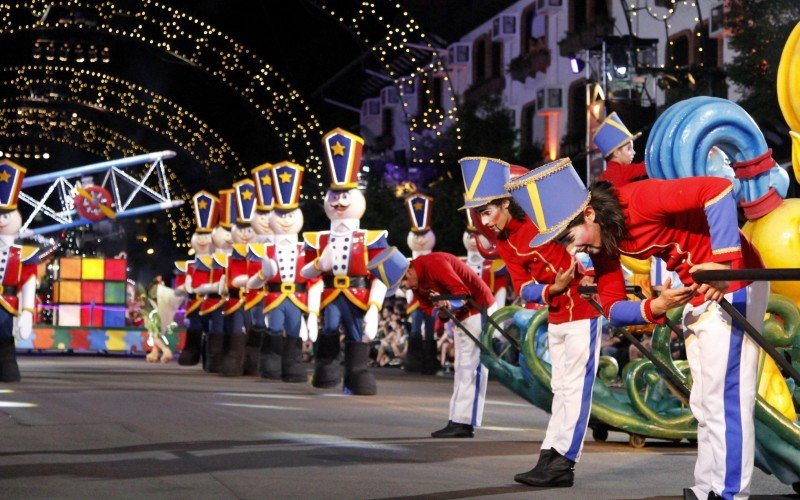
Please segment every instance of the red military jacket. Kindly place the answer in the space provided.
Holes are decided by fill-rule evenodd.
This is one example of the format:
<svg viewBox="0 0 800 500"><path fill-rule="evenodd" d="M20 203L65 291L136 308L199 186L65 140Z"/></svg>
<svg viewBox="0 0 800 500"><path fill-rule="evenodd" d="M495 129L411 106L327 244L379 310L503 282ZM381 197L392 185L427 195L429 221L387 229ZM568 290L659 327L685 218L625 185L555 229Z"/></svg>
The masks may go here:
<svg viewBox="0 0 800 500"><path fill-rule="evenodd" d="M7 262L4 267L0 264L0 271L2 271L2 286L0 286L0 306L9 313L15 316L19 315L19 303L18 294L22 286L31 279L36 279L37 266L39 259L38 255L39 251L39 247L12 245L8 249L8 254L3 256Z"/></svg>
<svg viewBox="0 0 800 500"><path fill-rule="evenodd" d="M185 289L186 276L191 276L194 268L194 260L187 261L175 261L175 276L174 287L177 289ZM201 302L197 295L191 292L188 297L185 314L187 316L197 310L200 306Z"/></svg>
<svg viewBox="0 0 800 500"><path fill-rule="evenodd" d="M274 261L278 270L275 276L269 279L266 284L267 289L265 313L275 308L285 300L289 300L304 312L308 312L307 302L308 300L307 287L312 283L301 276L300 271L305 264L304 244L299 242L294 245L294 253L288 252L289 248L281 248L276 244L271 244L266 247L266 257ZM274 240L279 240L282 235L276 235Z"/></svg>
<svg viewBox="0 0 800 500"><path fill-rule="evenodd" d="M372 276L367 268L367 263L388 247L386 230L356 230L342 240L349 253L347 275L337 273L336 269L323 273L321 277L325 284L320 307L324 308L341 294L345 295L349 301L363 310L367 310ZM302 234L305 244L305 263L316 260L330 243L331 235L329 231ZM367 284L363 286L353 286L352 282L359 281Z"/></svg>
<svg viewBox="0 0 800 500"><path fill-rule="evenodd" d="M538 233L536 226L528 219L521 221L511 218L504 229L499 234L497 240L498 252L504 261L511 277L515 292L519 295L524 287L539 284L544 285L541 292L541 301L549 307L548 322L556 324L598 317L599 314L595 308L579 295L577 290L583 276L578 271L567 289L561 293L551 297L549 293L549 285L554 283L558 269L567 270L571 264L572 257L561 244L551 242L534 248L530 248L530 242Z"/></svg>
<svg viewBox="0 0 800 500"><path fill-rule="evenodd" d="M693 265L707 262L728 263L732 269L751 268L763 268L763 264L756 250L739 230L735 201L730 180L714 177L694 177L671 180L649 179L623 186L616 191L624 213L629 237L619 244L620 253L639 259L657 256L665 261L667 269L676 272L686 287L694 283L689 270ZM601 254L592 256L601 301L606 314L612 321L616 320L613 308L616 304L627 300L624 279L618 256ZM642 317L648 321L656 321L650 310L649 299L640 305ZM731 282L728 293L746 286L748 282ZM696 305L705 301L704 296L698 295L691 302Z"/></svg>
<svg viewBox="0 0 800 500"><path fill-rule="evenodd" d="M195 265L192 274L192 287L196 288L201 285L217 282L225 276L225 268L227 264L227 255L223 253L216 253L213 255L203 255L195 259ZM217 292L201 296L200 315L206 315L224 306L225 302Z"/></svg>
<svg viewBox="0 0 800 500"><path fill-rule="evenodd" d="M225 306L224 314L229 315L243 307L248 310L262 300L264 295L263 290L251 290L244 288L237 288L231 283L236 276L245 275L249 278L259 273L261 269L261 263L263 259L264 244L257 244L237 243L232 245L232 251L228 259L226 270L226 282L228 289L228 296Z"/></svg>
<svg viewBox="0 0 800 500"><path fill-rule="evenodd" d="M643 162L625 165L615 161L609 161L606 165L606 170L599 176L598 180L611 182L614 186L618 188L635 181L643 180L648 178L645 163Z"/></svg>
<svg viewBox="0 0 800 500"><path fill-rule="evenodd" d="M420 307L425 314L429 315L433 313L434 305L431 297L442 295L468 295L481 307L488 307L493 305L495 300L491 290L478 276L474 271L457 257L451 254L443 252L431 252L430 254L418 256L410 262L417 274L418 282L414 293L418 298ZM468 305L464 309L464 313L456 315L460 319L480 312L476 309Z"/></svg>

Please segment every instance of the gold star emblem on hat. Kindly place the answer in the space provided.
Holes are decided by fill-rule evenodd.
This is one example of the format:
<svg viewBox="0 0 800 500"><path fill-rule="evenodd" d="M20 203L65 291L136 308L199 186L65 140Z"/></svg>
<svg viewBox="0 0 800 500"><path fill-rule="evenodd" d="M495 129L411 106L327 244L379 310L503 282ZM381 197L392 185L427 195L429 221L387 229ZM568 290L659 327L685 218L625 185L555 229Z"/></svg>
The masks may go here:
<svg viewBox="0 0 800 500"><path fill-rule="evenodd" d="M208 205L207 201L205 200L200 200L198 204L198 207L201 209L206 209Z"/></svg>
<svg viewBox="0 0 800 500"><path fill-rule="evenodd" d="M291 182L292 178L292 176L289 172L285 172L279 175L279 177L281 182L283 183L287 183Z"/></svg>
<svg viewBox="0 0 800 500"><path fill-rule="evenodd" d="M9 181L11 176L10 175L8 172L8 171L3 170L5 171L0 172L0 182L7 182Z"/></svg>
<svg viewBox="0 0 800 500"><path fill-rule="evenodd" d="M339 156L344 156L345 146L338 141L330 147L334 155Z"/></svg>
<svg viewBox="0 0 800 500"><path fill-rule="evenodd" d="M415 210L421 210L424 208L424 204L420 201L413 203L413 206Z"/></svg>
<svg viewBox="0 0 800 500"><path fill-rule="evenodd" d="M253 192L249 190L243 190L242 193L242 198L245 200L250 200L253 196Z"/></svg>
<svg viewBox="0 0 800 500"><path fill-rule="evenodd" d="M271 177L268 175L264 175L261 179L262 186L263 185L271 185L272 183Z"/></svg>

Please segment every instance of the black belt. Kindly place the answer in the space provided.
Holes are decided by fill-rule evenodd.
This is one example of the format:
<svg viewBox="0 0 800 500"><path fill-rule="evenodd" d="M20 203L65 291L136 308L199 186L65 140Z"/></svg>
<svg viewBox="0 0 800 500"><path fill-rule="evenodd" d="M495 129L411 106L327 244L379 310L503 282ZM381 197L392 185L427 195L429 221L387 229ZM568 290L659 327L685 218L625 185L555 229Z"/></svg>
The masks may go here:
<svg viewBox="0 0 800 500"><path fill-rule="evenodd" d="M284 282L280 283L267 283L267 292L287 293L306 292L306 283L304 282L297 283L291 282Z"/></svg>
<svg viewBox="0 0 800 500"><path fill-rule="evenodd" d="M17 286L6 286L0 285L0 294L5 295L16 295L18 291L18 290Z"/></svg>
<svg viewBox="0 0 800 500"><path fill-rule="evenodd" d="M356 276L352 277L344 276L325 276L323 279L324 288L335 288L339 289L348 288L368 288L368 283L367 278L363 276Z"/></svg>
<svg viewBox="0 0 800 500"><path fill-rule="evenodd" d="M212 293L210 294L206 294L201 297L205 299L210 299L223 298L223 296L217 293Z"/></svg>

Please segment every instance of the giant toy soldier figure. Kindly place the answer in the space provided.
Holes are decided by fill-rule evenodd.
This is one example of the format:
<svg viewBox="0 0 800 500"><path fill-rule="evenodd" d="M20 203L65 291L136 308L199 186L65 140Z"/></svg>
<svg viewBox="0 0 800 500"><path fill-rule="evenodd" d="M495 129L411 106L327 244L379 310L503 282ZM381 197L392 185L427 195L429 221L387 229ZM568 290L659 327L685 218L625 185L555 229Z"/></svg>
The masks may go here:
<svg viewBox="0 0 800 500"><path fill-rule="evenodd" d="M366 208L366 202L357 184L363 142L362 138L341 129L335 129L324 136L325 155L331 176L331 183L324 202L325 212L331 222L330 231L304 234L307 262L301 274L308 279L322 276L324 287L321 306L324 310L324 327L317 341L313 384L317 387L331 387L338 384L339 325L344 324L346 336L344 389L354 394L371 395L376 393L376 383L368 368L370 345L363 342L363 335L372 340L376 334L378 325L378 313L382 306L387 288L383 282L372 277L367 268L367 262L387 247L385 230L360 230L360 220ZM309 335L314 336L317 328L317 318L312 309L308 321Z"/></svg>

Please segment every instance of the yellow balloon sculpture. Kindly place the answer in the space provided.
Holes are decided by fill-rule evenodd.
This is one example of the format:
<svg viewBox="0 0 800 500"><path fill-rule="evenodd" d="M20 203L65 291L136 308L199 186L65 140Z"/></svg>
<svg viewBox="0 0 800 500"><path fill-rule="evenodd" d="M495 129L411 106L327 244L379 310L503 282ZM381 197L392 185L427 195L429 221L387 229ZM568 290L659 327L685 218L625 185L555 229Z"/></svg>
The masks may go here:
<svg viewBox="0 0 800 500"><path fill-rule="evenodd" d="M777 85L778 100L783 115L792 132L790 132L793 146L792 155L795 178L800 179L800 23L798 23L791 33L784 47L778 68Z"/></svg>

